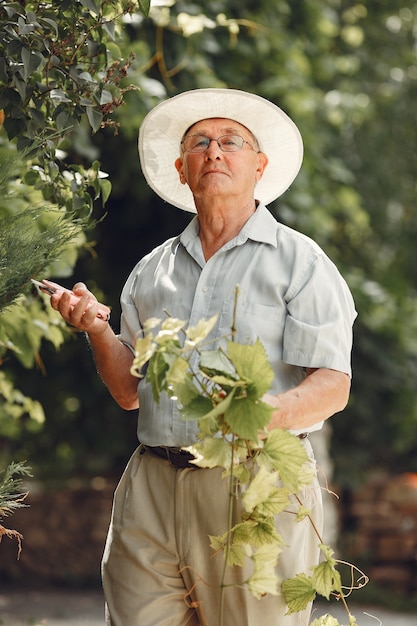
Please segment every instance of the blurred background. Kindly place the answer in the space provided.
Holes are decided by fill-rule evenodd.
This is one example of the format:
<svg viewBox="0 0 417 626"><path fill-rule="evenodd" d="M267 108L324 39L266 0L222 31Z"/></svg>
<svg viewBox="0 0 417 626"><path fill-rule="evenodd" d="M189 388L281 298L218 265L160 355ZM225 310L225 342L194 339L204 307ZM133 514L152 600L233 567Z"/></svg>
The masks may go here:
<svg viewBox="0 0 417 626"><path fill-rule="evenodd" d="M400 0L274 0L151 1L147 2L64 1L60 2L1 2L0 12L0 338L0 473L12 462L27 462L33 476L25 482L27 507L0 521L24 534L23 551L18 561L16 542L5 537L0 545L0 578L10 586L56 585L73 588L100 587L99 567L111 508L112 491L136 444L136 414L119 409L98 379L86 338L65 327L43 297L30 287L30 279L47 277L69 287L81 279L112 310L111 325L118 331L119 293L131 269L145 253L186 226L191 216L164 203L148 188L139 168L136 133L146 112L163 99L192 88L229 87L258 93L282 107L298 124L304 140L305 155L302 170L289 191L268 207L277 219L315 239L338 266L352 290L359 315L355 327L352 394L347 410L333 418L315 442L324 483L339 497L328 497L329 536L337 547L337 555L360 566L372 581L353 598L417 613L417 333L416 195L417 3Z"/></svg>

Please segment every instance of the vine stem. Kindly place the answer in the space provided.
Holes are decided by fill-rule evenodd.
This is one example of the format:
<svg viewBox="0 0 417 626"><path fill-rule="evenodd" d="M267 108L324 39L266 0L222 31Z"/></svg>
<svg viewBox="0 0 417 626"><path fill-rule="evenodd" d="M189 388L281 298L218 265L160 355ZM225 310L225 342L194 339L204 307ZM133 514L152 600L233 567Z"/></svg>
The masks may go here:
<svg viewBox="0 0 417 626"><path fill-rule="evenodd" d="M233 470L234 468L235 434L233 434L231 444L232 447L231 454L229 489L228 517L227 530L228 528L227 541L225 551L220 593L219 614L219 626L223 626L224 610L225 581L229 555L230 551L232 538L231 531L233 520L234 478ZM240 290L238 284L235 289L233 315L231 329L231 339L233 343L235 341L236 327L236 320L237 304Z"/></svg>
<svg viewBox="0 0 417 626"><path fill-rule="evenodd" d="M232 449L230 470L229 491L228 514L228 520L227 525L228 531L224 557L224 561L220 589L219 618L219 626L223 626L224 610L225 581L232 538L231 531L233 520L233 516L234 482L233 477L234 457L235 447L234 449L235 435L233 434L231 445Z"/></svg>

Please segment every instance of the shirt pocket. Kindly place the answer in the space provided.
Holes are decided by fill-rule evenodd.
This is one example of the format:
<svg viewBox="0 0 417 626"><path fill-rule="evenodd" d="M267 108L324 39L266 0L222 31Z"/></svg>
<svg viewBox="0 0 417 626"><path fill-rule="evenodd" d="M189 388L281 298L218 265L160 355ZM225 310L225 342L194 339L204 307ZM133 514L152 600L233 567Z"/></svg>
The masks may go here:
<svg viewBox="0 0 417 626"><path fill-rule="evenodd" d="M258 339L260 340L270 357L281 359L282 355L283 332L285 327L286 311L285 306L280 304L272 306L247 301L237 306L235 324L236 332L235 339L238 343L247 344L252 344ZM233 318L234 302L225 302L222 309L220 325L225 334L229 333L233 322Z"/></svg>

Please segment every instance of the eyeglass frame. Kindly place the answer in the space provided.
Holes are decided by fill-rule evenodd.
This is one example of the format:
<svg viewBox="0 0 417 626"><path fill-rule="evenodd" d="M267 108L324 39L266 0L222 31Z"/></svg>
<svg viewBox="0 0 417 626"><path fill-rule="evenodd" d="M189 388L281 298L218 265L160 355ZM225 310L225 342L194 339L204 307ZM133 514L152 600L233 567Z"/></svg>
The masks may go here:
<svg viewBox="0 0 417 626"><path fill-rule="evenodd" d="M258 154L262 151L255 148L251 143L246 140L241 136L237 134L229 133L222 135L217 138L211 138L201 133L194 133L196 134L187 135L182 138L181 143L182 151L192 153L190 154L203 153L209 149L212 141L216 141L218 146L221 151L227 153L231 153L240 151L243 147L245 143L248 144L253 151ZM185 140L193 137L200 137L209 141L208 145L204 149L200 150L191 150L185 149L184 144ZM224 150L222 146L220 145L219 140L225 137L231 137L238 138L243 141L241 146L235 150Z"/></svg>

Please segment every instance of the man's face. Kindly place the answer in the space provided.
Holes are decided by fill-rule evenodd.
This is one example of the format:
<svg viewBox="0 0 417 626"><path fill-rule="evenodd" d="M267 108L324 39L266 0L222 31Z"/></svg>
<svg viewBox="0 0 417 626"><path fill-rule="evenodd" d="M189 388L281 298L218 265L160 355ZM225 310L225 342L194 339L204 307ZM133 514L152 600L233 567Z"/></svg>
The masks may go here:
<svg viewBox="0 0 417 626"><path fill-rule="evenodd" d="M223 152L215 140L211 142L205 151L196 153L186 151L176 160L175 164L183 184L188 184L197 202L200 198L217 197L221 196L234 197L240 202L254 198L254 187L260 179L267 164L267 159L266 155L258 151L255 140L246 127L232 120L221 118L210 118L196 123L187 132L186 136L199 135L212 139L218 138L224 135L237 135L243 138L246 142L240 150L233 152Z"/></svg>

